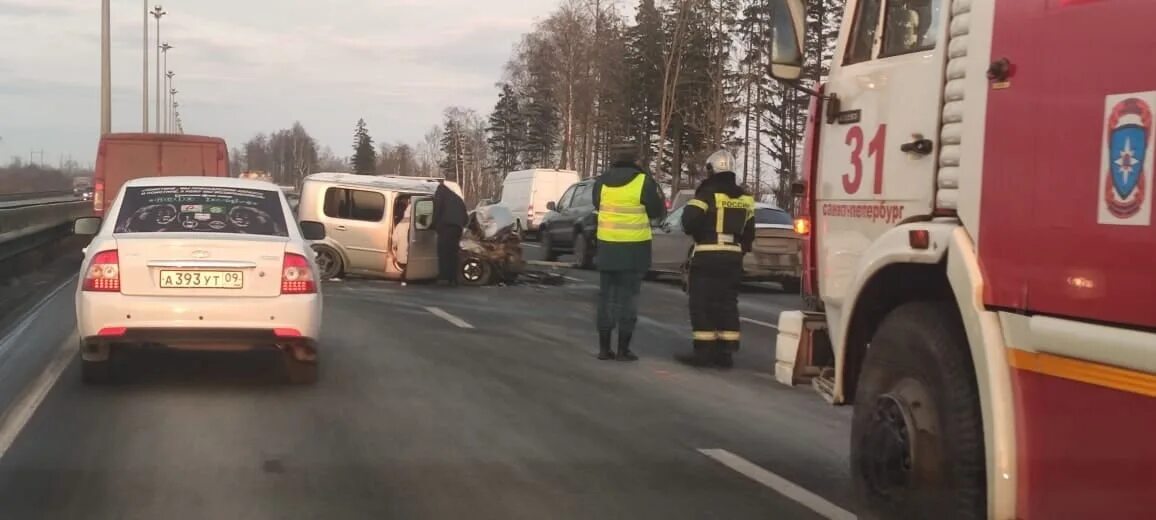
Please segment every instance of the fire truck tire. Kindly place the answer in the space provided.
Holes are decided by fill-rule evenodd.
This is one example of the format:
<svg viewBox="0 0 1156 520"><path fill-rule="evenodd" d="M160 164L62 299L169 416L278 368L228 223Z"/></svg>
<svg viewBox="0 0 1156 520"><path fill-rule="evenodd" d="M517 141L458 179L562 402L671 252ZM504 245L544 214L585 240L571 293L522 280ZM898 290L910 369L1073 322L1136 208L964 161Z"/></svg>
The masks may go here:
<svg viewBox="0 0 1156 520"><path fill-rule="evenodd" d="M801 291L801 281L797 278L787 278L780 281L780 285L782 286L784 292L798 295Z"/></svg>
<svg viewBox="0 0 1156 520"><path fill-rule="evenodd" d="M851 435L851 468L855 491L865 513L860 518L929 518L982 519L986 517L986 478L983 428L977 389L963 325L954 306L943 302L918 302L901 305L886 316L868 347L856 390Z"/></svg>

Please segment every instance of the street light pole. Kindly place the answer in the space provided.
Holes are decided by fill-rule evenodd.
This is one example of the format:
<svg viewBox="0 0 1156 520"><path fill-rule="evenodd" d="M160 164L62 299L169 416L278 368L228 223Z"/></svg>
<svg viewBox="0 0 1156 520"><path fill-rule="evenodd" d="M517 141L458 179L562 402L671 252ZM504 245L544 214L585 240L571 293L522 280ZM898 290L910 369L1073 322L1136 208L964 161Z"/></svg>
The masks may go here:
<svg viewBox="0 0 1156 520"><path fill-rule="evenodd" d="M102 0L101 9L101 97L100 130L102 136L111 132L111 95L110 46L110 0Z"/></svg>
<svg viewBox="0 0 1156 520"><path fill-rule="evenodd" d="M143 38L142 42L143 50L142 89L142 132L148 133L149 129L149 116L148 97L149 85L148 72L149 42L148 19L149 15L148 0L143 0Z"/></svg>
<svg viewBox="0 0 1156 520"><path fill-rule="evenodd" d="M175 89L170 89L170 101L171 99L170 107L166 107L166 110L169 112L170 118L174 108L178 105L174 98L179 91Z"/></svg>
<svg viewBox="0 0 1156 520"><path fill-rule="evenodd" d="M161 130L161 104L162 100L161 81L161 60L160 43L161 39L160 28L160 23L161 19L166 13L159 4L152 9L152 14L156 20L156 38L158 50L156 58L156 96L155 100L156 106L156 128L159 133Z"/></svg>
<svg viewBox="0 0 1156 520"><path fill-rule="evenodd" d="M167 80L166 88L166 92L172 90L173 77L176 75L173 71L169 70L166 74ZM166 121L165 123L166 131L171 133L172 129L171 113L166 113ZM168 100L171 101L171 95Z"/></svg>

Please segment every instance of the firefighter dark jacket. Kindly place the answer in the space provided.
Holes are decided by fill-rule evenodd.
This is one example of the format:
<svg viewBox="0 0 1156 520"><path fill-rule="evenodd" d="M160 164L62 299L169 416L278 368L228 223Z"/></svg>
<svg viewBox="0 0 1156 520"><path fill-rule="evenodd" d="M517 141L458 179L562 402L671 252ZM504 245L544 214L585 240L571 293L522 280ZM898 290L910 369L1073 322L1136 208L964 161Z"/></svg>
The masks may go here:
<svg viewBox="0 0 1156 520"><path fill-rule="evenodd" d="M651 220L662 219L665 215L665 203L661 192L655 180L638 166L630 163L615 163L598 178L594 185L592 196L594 207L599 208L602 186L617 187L625 186L634 180L637 175L646 175L640 203L646 208L647 215ZM596 252L596 265L600 271L633 271L644 272L650 270L651 260L651 241L618 243L598 242Z"/></svg>
<svg viewBox="0 0 1156 520"><path fill-rule="evenodd" d="M694 199L704 203L707 209L702 209L700 204L687 204L681 218L684 231L693 237L695 244L715 244L719 242L719 232L717 228L717 211L715 194L722 194L732 199L737 199L748 194L736 181L736 174L729 172L724 172L713 175L704 181L696 191ZM755 226L753 218L747 218L744 225L733 233L743 252L750 252L755 238Z"/></svg>

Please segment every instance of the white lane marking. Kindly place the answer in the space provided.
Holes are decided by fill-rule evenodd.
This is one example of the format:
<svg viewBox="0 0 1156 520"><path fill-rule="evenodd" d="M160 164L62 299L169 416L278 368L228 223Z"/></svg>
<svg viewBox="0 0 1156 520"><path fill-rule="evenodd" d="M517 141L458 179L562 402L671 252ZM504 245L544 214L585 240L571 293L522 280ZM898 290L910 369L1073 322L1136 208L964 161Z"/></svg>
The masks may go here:
<svg viewBox="0 0 1156 520"><path fill-rule="evenodd" d="M578 278L567 276L565 276L561 277L565 280L573 282L584 282L587 280L583 280Z"/></svg>
<svg viewBox="0 0 1156 520"><path fill-rule="evenodd" d="M521 244L522 247L528 247L539 248L542 246L539 244L523 242Z"/></svg>
<svg viewBox="0 0 1156 520"><path fill-rule="evenodd" d="M74 333L61 344L55 357L39 376L24 391L21 395L0 419L0 460L4 456L19 434L30 420L42 402L76 354L75 348L77 339Z"/></svg>
<svg viewBox="0 0 1156 520"><path fill-rule="evenodd" d="M745 317L741 317L740 320L746 322L770 328L775 330L779 330L777 325Z"/></svg>
<svg viewBox="0 0 1156 520"><path fill-rule="evenodd" d="M11 347L16 340L35 320L40 310L52 300L64 289L76 279L78 275L73 275L68 278L62 283L54 289L39 302L26 312L16 325L11 329L6 336L0 338L0 354L6 353Z"/></svg>
<svg viewBox="0 0 1156 520"><path fill-rule="evenodd" d="M473 329L474 327L470 324L462 319L447 312L437 307L424 307L428 312L446 320L447 321L460 328Z"/></svg>
<svg viewBox="0 0 1156 520"><path fill-rule="evenodd" d="M761 484L797 502L828 519L843 520L857 520L856 515L841 508L821 497L724 449L697 449L700 453Z"/></svg>

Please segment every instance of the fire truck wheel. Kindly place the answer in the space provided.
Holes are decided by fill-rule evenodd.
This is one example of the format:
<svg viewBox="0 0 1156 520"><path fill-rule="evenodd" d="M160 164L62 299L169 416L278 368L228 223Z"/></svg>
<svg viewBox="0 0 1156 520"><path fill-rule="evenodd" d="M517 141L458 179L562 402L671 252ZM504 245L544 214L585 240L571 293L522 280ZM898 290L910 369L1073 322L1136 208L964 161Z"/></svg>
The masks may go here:
<svg viewBox="0 0 1156 520"><path fill-rule="evenodd" d="M955 306L940 302L918 302L901 305L886 316L868 348L856 391L852 427L851 466L856 493L868 518L938 518L981 519L986 517L986 479L983 429L973 366L961 321Z"/></svg>

